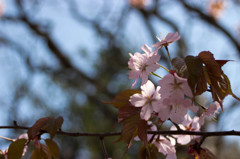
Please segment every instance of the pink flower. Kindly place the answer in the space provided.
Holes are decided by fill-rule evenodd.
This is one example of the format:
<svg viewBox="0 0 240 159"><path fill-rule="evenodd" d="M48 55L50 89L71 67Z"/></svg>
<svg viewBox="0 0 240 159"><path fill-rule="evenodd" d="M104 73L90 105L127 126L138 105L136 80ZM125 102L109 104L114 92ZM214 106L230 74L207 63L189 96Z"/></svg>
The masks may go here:
<svg viewBox="0 0 240 159"><path fill-rule="evenodd" d="M158 66L157 63L160 59L160 56L155 52L153 52L151 48L150 48L146 45L145 45L141 48L144 52L144 54L143 54L136 52L133 56L130 52L130 59L128 62L128 66L131 70L129 73L129 79L135 79L134 84L133 82L132 87L134 87L139 77L140 78L142 79L142 85L146 83L148 79L148 75L152 72L153 72L159 68L159 64Z"/></svg>
<svg viewBox="0 0 240 159"><path fill-rule="evenodd" d="M184 130L193 131L198 131L200 130L199 117L196 116L192 119L189 114L186 114L184 118L184 122L183 120L182 124L179 124L180 129ZM177 142L180 144L184 145L189 143L192 139L196 138L196 136L190 135L173 135L173 137L177 138ZM171 130L177 130L177 129L174 125L173 127L172 125Z"/></svg>
<svg viewBox="0 0 240 159"><path fill-rule="evenodd" d="M0 17L3 16L4 12L4 8L5 10L4 5L2 1L3 0L0 0Z"/></svg>
<svg viewBox="0 0 240 159"><path fill-rule="evenodd" d="M166 38L162 40L158 39L160 42L158 42L151 46L156 47L156 50L158 50L164 46L168 46L169 44L174 42L180 39L180 34L179 36L178 32L174 33L168 33L166 37L164 37Z"/></svg>
<svg viewBox="0 0 240 159"><path fill-rule="evenodd" d="M159 110L157 111L159 118L163 121L170 119L173 122L177 124L183 123L181 122L184 121L184 117L187 113L189 109L189 108L193 107L194 109L192 110L196 111L195 107L193 106L192 105L192 101L188 99L175 98L174 96L173 100L169 98L168 99L164 99L160 106L159 105Z"/></svg>
<svg viewBox="0 0 240 159"><path fill-rule="evenodd" d="M176 73L172 74L168 74L165 76L160 80L159 79L159 84L161 87L160 93L163 99L165 98L169 98L171 95L174 98L183 98L184 100L184 95L188 96L189 97L193 97L192 92L188 84L187 79L179 77Z"/></svg>
<svg viewBox="0 0 240 159"><path fill-rule="evenodd" d="M179 77L176 73L172 74L169 74L164 77L159 82L160 87L161 85L161 89L159 91L160 95L161 93L161 98L160 105L158 108L157 112L159 116L159 118L163 121L170 119L175 123L180 124L184 119L184 117L187 113L189 109L194 112L195 112L199 109L193 103L190 99L186 99L186 96L191 97L192 97L192 93L190 88L187 82L187 79Z"/></svg>
<svg viewBox="0 0 240 159"><path fill-rule="evenodd" d="M142 107L140 115L142 119L147 120L151 117L151 113L152 115L153 111L155 111L158 106L158 103L161 97L159 93L160 87L158 86L155 91L155 87L154 84L150 81L148 79L147 83L141 86L141 94L138 94L138 93L131 96L129 102L136 107Z"/></svg>
<svg viewBox="0 0 240 159"><path fill-rule="evenodd" d="M207 115L209 117L214 116L215 113L217 113L220 107L220 104L219 103L215 101L214 103L210 104L210 105L206 112L203 112L202 115L201 114L199 121L201 126L202 125L204 124L204 121Z"/></svg>
<svg viewBox="0 0 240 159"><path fill-rule="evenodd" d="M156 138L153 140L153 144L157 147L158 151L164 154L165 155L167 155L166 159L177 159L176 157L176 153L175 146L174 144L164 137L160 135L160 136Z"/></svg>

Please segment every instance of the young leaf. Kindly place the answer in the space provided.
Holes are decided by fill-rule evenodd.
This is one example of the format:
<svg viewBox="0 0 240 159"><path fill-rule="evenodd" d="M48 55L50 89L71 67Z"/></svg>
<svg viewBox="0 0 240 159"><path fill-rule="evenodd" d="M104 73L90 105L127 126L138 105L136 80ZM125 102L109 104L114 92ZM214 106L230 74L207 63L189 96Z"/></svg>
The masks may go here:
<svg viewBox="0 0 240 159"><path fill-rule="evenodd" d="M130 100L130 96L132 96L132 95L137 93L141 94L141 91L133 89L127 89L129 90L124 90L126 91L121 92L116 96L115 97L112 101L108 102L103 102L106 104L111 104L118 109L122 108L122 107L130 105L129 98Z"/></svg>
<svg viewBox="0 0 240 159"><path fill-rule="evenodd" d="M230 83L227 76L224 74L221 68L227 61L225 60L220 61L216 61L212 53L208 51L204 51L199 53L198 57L201 58L202 62L205 64L205 68L207 69L204 70L205 76L207 81L210 86L210 90L212 94L213 100L219 102L221 106L222 110L223 110L222 102L227 95L230 94L234 94L231 92L231 88Z"/></svg>
<svg viewBox="0 0 240 159"><path fill-rule="evenodd" d="M147 145L147 141L148 143L147 138L147 121L143 120L141 120L138 126L138 136L141 140L142 141L143 141L145 145Z"/></svg>
<svg viewBox="0 0 240 159"><path fill-rule="evenodd" d="M185 59L183 59L179 57L176 57L172 59L172 62L173 70L175 70L175 71L178 75L179 76L183 78L187 78L188 76L188 69L186 64L184 60Z"/></svg>
<svg viewBox="0 0 240 159"><path fill-rule="evenodd" d="M49 159L48 155L40 148L36 148L32 153L31 155L31 159Z"/></svg>
<svg viewBox="0 0 240 159"><path fill-rule="evenodd" d="M50 139L46 139L45 142L49 150L51 155L53 158L54 159L59 159L59 150L58 146L54 141Z"/></svg>
<svg viewBox="0 0 240 159"><path fill-rule="evenodd" d="M10 159L21 159L24 149L25 145L27 141L26 139L19 139L10 144L7 154L7 158Z"/></svg>
<svg viewBox="0 0 240 159"><path fill-rule="evenodd" d="M184 60L187 66L188 74L188 78L187 76L188 82L188 83L192 91L193 95L196 95L197 91L196 89L198 82L202 82L200 81L202 74L203 68L203 64L200 58L198 57L190 56L186 56Z"/></svg>
<svg viewBox="0 0 240 159"><path fill-rule="evenodd" d="M52 117L47 117L41 118L38 120L36 122L30 129L29 127L28 134L30 140L33 139L39 135L42 135L40 134L44 132L39 132L45 130L46 132L50 134L51 138L53 138L59 128L61 128L61 126L63 122L63 118L60 116L56 119Z"/></svg>
<svg viewBox="0 0 240 159"><path fill-rule="evenodd" d="M195 96L199 95L206 91L207 91L207 80L205 74L205 65L202 70L200 79L199 80L196 85L196 89Z"/></svg>
<svg viewBox="0 0 240 159"><path fill-rule="evenodd" d="M199 158L202 159L217 159L212 152L211 153L208 149L202 148L200 149Z"/></svg>
<svg viewBox="0 0 240 159"><path fill-rule="evenodd" d="M2 150L0 150L0 159L5 159L5 156Z"/></svg>
<svg viewBox="0 0 240 159"><path fill-rule="evenodd" d="M132 106L132 105L129 106L121 107L118 112L118 123L119 123L133 115L139 113L141 109L142 108Z"/></svg>
<svg viewBox="0 0 240 159"><path fill-rule="evenodd" d="M121 134L121 139L125 141L126 142L128 146L126 147L130 148L131 144L133 138L137 136L137 129L141 120L140 115L140 113L136 114L124 120L123 122Z"/></svg>
<svg viewBox="0 0 240 159"><path fill-rule="evenodd" d="M156 147L152 144L148 145L147 147L144 145L139 149L138 154L138 159L157 159L158 157L158 151Z"/></svg>

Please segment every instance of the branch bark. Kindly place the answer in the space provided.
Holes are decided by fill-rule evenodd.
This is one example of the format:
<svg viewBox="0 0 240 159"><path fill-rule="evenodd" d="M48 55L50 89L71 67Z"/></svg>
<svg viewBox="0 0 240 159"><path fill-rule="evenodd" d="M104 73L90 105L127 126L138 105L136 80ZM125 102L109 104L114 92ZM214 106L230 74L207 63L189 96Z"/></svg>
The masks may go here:
<svg viewBox="0 0 240 159"><path fill-rule="evenodd" d="M232 131L223 131L207 132L191 131L178 130L174 131L147 131L148 134L163 135L193 135L206 137L217 136L240 136L240 131L230 130ZM81 132L68 132L60 130L56 134L60 135L76 137L84 136L87 137L99 137L103 138L108 137L117 136L121 135L121 132L111 132L99 133ZM0 126L0 129L17 129L28 130L30 127L16 125L14 126ZM44 133L44 130L43 131Z"/></svg>

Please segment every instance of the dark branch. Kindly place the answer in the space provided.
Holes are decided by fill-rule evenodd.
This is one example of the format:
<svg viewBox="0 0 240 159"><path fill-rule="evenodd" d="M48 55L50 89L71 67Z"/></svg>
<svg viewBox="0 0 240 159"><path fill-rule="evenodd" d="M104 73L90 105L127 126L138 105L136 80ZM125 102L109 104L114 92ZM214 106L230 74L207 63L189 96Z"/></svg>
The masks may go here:
<svg viewBox="0 0 240 159"><path fill-rule="evenodd" d="M105 159L108 159L109 158L108 155L104 142L104 137L101 136L100 138L99 136L101 144L104 154Z"/></svg>
<svg viewBox="0 0 240 159"><path fill-rule="evenodd" d="M166 135L192 135L208 137L213 136L240 136L240 131L234 131L236 130L229 131L225 131L207 132L200 132L190 131L178 130L176 131L150 131L146 132L149 134ZM59 135L62 135L76 137L84 136L89 137L102 137L102 138L106 137L117 136L121 135L121 132L116 132L98 133L92 133L82 132L78 132L72 133L74 132L57 131L58 136ZM16 125L14 126L0 126L0 129L20 129L27 130L31 127L21 126Z"/></svg>

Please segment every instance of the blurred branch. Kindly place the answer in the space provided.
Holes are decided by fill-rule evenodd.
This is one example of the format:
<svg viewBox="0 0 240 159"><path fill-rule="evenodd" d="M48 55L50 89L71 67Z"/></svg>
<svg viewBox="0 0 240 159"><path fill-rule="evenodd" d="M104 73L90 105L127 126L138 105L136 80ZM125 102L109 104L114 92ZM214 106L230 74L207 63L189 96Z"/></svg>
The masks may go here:
<svg viewBox="0 0 240 159"><path fill-rule="evenodd" d="M200 8L194 7L190 5L184 0L180 0L180 1L186 9L192 12L197 13L197 14L201 19L210 24L219 30L226 35L229 39L234 45L238 51L239 52L238 54L240 55L240 45L236 39L221 25L211 16L208 15L202 12Z"/></svg>
<svg viewBox="0 0 240 159"><path fill-rule="evenodd" d="M71 60L65 55L68 55L68 53L63 52L55 42L48 32L43 30L41 25L39 23L33 22L29 19L27 15L24 11L21 3L17 0L15 1L19 2L17 4L21 14L20 15L15 17L6 15L0 18L3 20L8 20L13 21L22 22L28 26L30 30L34 32L37 35L45 40L46 44L49 49L55 56L64 67L67 68L71 69L78 73L78 75L80 75L82 79L87 81L93 84L101 91L110 97L113 97L113 94L111 93L96 80L89 77L75 67L71 62Z"/></svg>
<svg viewBox="0 0 240 159"><path fill-rule="evenodd" d="M104 137L100 136L99 138L100 138L101 145L103 150L105 159L108 159L109 158L108 155L104 142Z"/></svg>

